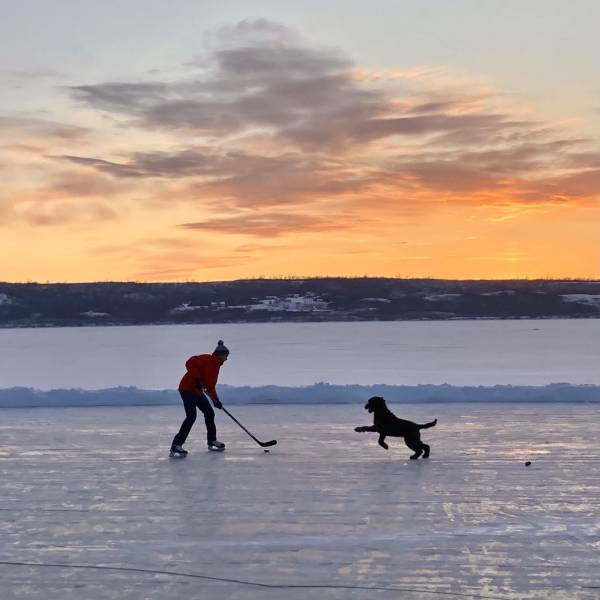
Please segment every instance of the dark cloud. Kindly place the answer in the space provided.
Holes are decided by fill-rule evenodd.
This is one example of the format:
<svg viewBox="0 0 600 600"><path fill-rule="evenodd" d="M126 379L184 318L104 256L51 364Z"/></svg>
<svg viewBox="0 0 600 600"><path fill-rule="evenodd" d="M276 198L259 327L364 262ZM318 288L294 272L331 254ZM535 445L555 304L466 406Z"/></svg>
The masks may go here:
<svg viewBox="0 0 600 600"><path fill-rule="evenodd" d="M274 136L280 136L298 144L309 144L313 136L309 133L328 121L332 140L320 139L319 144L329 145L353 136L343 132L353 128L356 121L383 115L390 108L382 92L364 88L353 78L352 63L335 51L308 48L287 35L284 28L276 28L264 22L246 22L241 30L245 34L236 47L230 39L227 48L215 48L206 68L194 79L172 83L152 82L131 83L115 82L72 87L72 92L76 98L95 108L131 117L137 123L147 127L177 129L218 136L234 133L243 133L257 127L264 127ZM274 31L278 33L276 43L270 38L262 39L259 34ZM248 33L255 34L254 39L248 40Z"/></svg>
<svg viewBox="0 0 600 600"><path fill-rule="evenodd" d="M346 136L345 141L354 144L362 144L396 135L405 136L419 136L448 131L469 131L471 135L483 133L521 125L508 120L507 115L495 114L451 115L439 113L428 114L428 115L388 118L366 119L355 121L343 132ZM320 129L312 131L298 131L296 136L298 140L308 135L311 141L319 143L319 136L327 135L326 123L322 122Z"/></svg>
<svg viewBox="0 0 600 600"><path fill-rule="evenodd" d="M122 158L63 155L63 159L120 178L157 178L182 181L180 195L202 203L223 202L234 209L300 206L311 203L379 201L416 206L414 199L427 192L461 203L470 195L483 202L488 195L506 193L510 198L526 202L557 197L560 186L572 185L572 199L586 195L594 182L598 154L585 150L586 141L559 136L550 124L517 117L508 110L491 109L499 100L470 86L461 97L456 87L446 95L422 81L419 93L359 78L352 62L335 50L310 47L292 31L274 22L248 20L218 31L210 54L187 65L191 74L186 80L142 82L111 82L72 87L72 95L89 106L126 118L130 126L192 136L198 142L174 151L132 152ZM240 230L271 235L284 230L284 222L270 213L265 217L236 217L200 223L204 227L229 229L239 225ZM304 217L289 221L294 229L319 225ZM391 156L395 143L401 150L400 156ZM560 168L570 173L556 175Z"/></svg>
<svg viewBox="0 0 600 600"><path fill-rule="evenodd" d="M185 81L163 82L112 82L72 87L71 91L76 98L95 108L124 115L147 127L174 129L214 136L248 133L257 127L302 149L347 151L356 146L393 135L415 135L473 129L498 130L519 125L507 122L506 114L449 114L453 110L466 107L459 99L425 98L421 101L411 101L405 108L385 91L359 81L355 76L352 62L335 50L310 48L284 27L263 20L243 22L227 31L229 35L203 62L196 77Z"/></svg>
<svg viewBox="0 0 600 600"><path fill-rule="evenodd" d="M459 161L424 161L408 162L404 163L395 170L396 175L405 184L409 183L413 186L438 192L445 192L453 194L469 194L484 191L498 190L506 186L501 179L485 170Z"/></svg>
<svg viewBox="0 0 600 600"><path fill-rule="evenodd" d="M73 86L69 88L74 97L79 100L102 110L135 115L140 113L159 102L163 102L169 91L169 85L162 83L142 83L110 82L105 84Z"/></svg>
<svg viewBox="0 0 600 600"><path fill-rule="evenodd" d="M105 173L118 177L142 177L146 176L144 173L129 165L117 163L96 158L72 156L68 155L64 155L56 157L62 159L81 165L92 167Z"/></svg>
<svg viewBox="0 0 600 600"><path fill-rule="evenodd" d="M357 78L352 62L335 50L309 47L289 30L279 25L262 20L244 22L223 31L214 50L203 60L195 62L196 75L186 80L166 82L110 82L70 88L75 97L92 107L128 117L131 124L148 128L184 132L224 139L228 136L244 136L251 139L258 132L299 151L349 153L390 136L416 137L431 135L447 136L446 141L461 145L466 140L478 140L531 129L531 123L513 120L508 114L484 110L486 96L470 93L461 98L454 94L447 98L440 98L439 90L405 98Z"/></svg>
<svg viewBox="0 0 600 600"><path fill-rule="evenodd" d="M508 199L527 201L551 201L567 195L573 199L591 197L594 193L593 186L600 161L595 153L571 153L573 149L585 144L585 140L573 139L559 139L546 142L518 144L479 151L438 150L435 141L425 147L430 150L387 162L385 169L379 174L391 187L410 187L453 195L456 201L471 195L481 201L480 193L504 193ZM555 175L566 167L572 171L567 174ZM570 195L565 191L570 188Z"/></svg>
<svg viewBox="0 0 600 600"><path fill-rule="evenodd" d="M346 194L356 194L369 185L368 179L337 164L329 164L325 161L297 155L285 155L278 157L253 156L244 154L231 154L222 162L220 176L208 181L196 184L193 188L196 193L233 200L237 206L250 207L302 204L327 200Z"/></svg>
<svg viewBox="0 0 600 600"><path fill-rule="evenodd" d="M542 179L527 180L522 182L515 194L520 200L532 202L548 200L562 202L585 199L590 200L593 204L597 204L597 199L600 194L600 168L584 170L559 176L549 176Z"/></svg>
<svg viewBox="0 0 600 600"><path fill-rule="evenodd" d="M342 199L357 204L369 204L396 195L399 212L403 203L415 210L415 202L410 196L420 190L453 196L455 201L462 201L470 195L481 200L481 194L502 192L511 198L524 201L543 201L565 196L564 188L571 185L571 199L593 194L595 154L569 153L580 144L579 140L560 140L480 151L437 151L428 145L429 151L400 157L370 168L364 165L354 167L343 161L295 153L273 157L236 152L212 155L207 147L185 149L178 152L133 153L127 163L117 163L94 158L65 156L61 158L87 166L120 179L154 177L173 181L186 178L190 181L180 191L180 197L205 203L225 203L234 208L261 208L315 204L335 206ZM549 173L557 163L570 166L572 172L559 178ZM269 229L268 224L260 221L252 222L252 230ZM583 169L584 158L588 158L589 168Z"/></svg>
<svg viewBox="0 0 600 600"><path fill-rule="evenodd" d="M549 142L539 143L517 144L507 147L478 151L469 151L458 154L456 158L461 163L471 165L497 175L507 175L533 171L542 169L559 159L563 151L576 147L581 142L577 140L554 140Z"/></svg>
<svg viewBox="0 0 600 600"><path fill-rule="evenodd" d="M64 155L55 157L59 159L66 160L79 165L91 167L118 178L142 178L151 177L174 178L214 174L219 172L218 168L223 159L218 156L212 156L196 149L185 149L179 152L139 152L131 154L127 162L121 163L90 157Z"/></svg>
<svg viewBox="0 0 600 600"><path fill-rule="evenodd" d="M456 109L461 107L464 102L453 100L447 101L430 101L419 103L414 106L408 108L407 112L412 113L438 113Z"/></svg>
<svg viewBox="0 0 600 600"><path fill-rule="evenodd" d="M563 155L563 165L570 168L589 169L600 169L600 153L596 152L573 152Z"/></svg>
<svg viewBox="0 0 600 600"><path fill-rule="evenodd" d="M233 78L238 82L246 82L253 85L257 83L275 85L281 81L295 81L310 80L314 78L316 74L337 73L350 68L353 64L336 52L315 50L299 46L294 46L292 42L283 41L275 47L258 42L255 46L245 45L241 47L221 50L216 52L215 56L221 77L226 76Z"/></svg>
<svg viewBox="0 0 600 600"><path fill-rule="evenodd" d="M348 194L355 195L372 184L368 178L335 161L329 161L298 154L290 154L273 157L247 154L242 152L230 152L222 154L210 154L205 147L201 149L190 148L177 152L153 152L132 154L127 162L119 163L95 158L64 155L56 158L92 168L117 178L156 178L171 179L192 178L183 195L192 198L227 200L240 207L252 207L313 202Z"/></svg>

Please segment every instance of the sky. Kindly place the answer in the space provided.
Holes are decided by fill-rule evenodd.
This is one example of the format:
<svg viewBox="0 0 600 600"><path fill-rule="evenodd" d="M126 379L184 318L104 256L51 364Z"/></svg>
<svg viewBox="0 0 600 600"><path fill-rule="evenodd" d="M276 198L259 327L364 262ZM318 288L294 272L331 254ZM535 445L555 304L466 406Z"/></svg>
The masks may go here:
<svg viewBox="0 0 600 600"><path fill-rule="evenodd" d="M75 0L0 2L0 281L210 281L260 277L369 276L497 279L508 278L600 278L600 43L596 32L600 8L596 0L553 1L332 0L328 1Z"/></svg>

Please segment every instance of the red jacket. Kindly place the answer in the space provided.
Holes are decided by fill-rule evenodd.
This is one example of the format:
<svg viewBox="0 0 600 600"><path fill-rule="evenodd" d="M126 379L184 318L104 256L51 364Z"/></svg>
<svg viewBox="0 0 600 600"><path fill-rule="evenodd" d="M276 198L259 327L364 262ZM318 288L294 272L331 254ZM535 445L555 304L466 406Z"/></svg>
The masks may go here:
<svg viewBox="0 0 600 600"><path fill-rule="evenodd" d="M181 380L179 387L179 391L186 391L198 394L201 392L196 380L199 380L201 388L204 388L212 400L218 400L218 396L215 387L218 377L221 364L220 358L211 354L203 354L190 357L186 363L186 367L187 371Z"/></svg>

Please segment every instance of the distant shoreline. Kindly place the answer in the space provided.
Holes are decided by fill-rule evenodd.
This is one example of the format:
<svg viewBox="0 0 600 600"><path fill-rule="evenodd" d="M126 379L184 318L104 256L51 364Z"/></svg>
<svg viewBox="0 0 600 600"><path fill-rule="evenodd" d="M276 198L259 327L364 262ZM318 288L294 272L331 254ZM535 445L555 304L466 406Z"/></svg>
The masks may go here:
<svg viewBox="0 0 600 600"><path fill-rule="evenodd" d="M199 283L134 283L32 284L0 283L0 328L64 327L103 326L297 322L366 322L533 319L580 318L600 318L600 280L453 280L374 278L265 279Z"/></svg>

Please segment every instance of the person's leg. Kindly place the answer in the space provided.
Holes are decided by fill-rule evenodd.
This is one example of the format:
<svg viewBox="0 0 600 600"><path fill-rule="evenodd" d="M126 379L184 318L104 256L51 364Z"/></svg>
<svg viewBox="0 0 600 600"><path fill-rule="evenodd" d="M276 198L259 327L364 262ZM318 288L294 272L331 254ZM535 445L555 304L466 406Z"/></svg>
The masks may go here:
<svg viewBox="0 0 600 600"><path fill-rule="evenodd" d="M204 394L196 397L196 406L203 412L207 431L207 443L209 444L216 440L216 428L214 418L215 414L209 400Z"/></svg>
<svg viewBox="0 0 600 600"><path fill-rule="evenodd" d="M186 415L186 417L181 426L179 431L175 436L171 445L182 445L184 444L193 425L196 419L196 396L190 392L180 391L180 393L183 403Z"/></svg>

